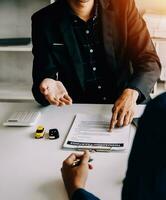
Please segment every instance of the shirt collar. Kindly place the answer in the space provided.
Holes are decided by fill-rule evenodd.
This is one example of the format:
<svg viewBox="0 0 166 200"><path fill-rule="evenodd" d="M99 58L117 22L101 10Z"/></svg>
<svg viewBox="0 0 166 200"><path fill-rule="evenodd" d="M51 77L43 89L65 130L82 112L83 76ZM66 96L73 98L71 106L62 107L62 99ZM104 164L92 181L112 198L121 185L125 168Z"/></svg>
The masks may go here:
<svg viewBox="0 0 166 200"><path fill-rule="evenodd" d="M99 12L99 4L98 0L96 0L95 3L95 9L94 13L93 20L97 19Z"/></svg>
<svg viewBox="0 0 166 200"><path fill-rule="evenodd" d="M95 0L94 14L92 18L88 20L88 21L92 19L93 19L94 22L97 18L99 13L99 2L98 1L100 0ZM68 3L67 4L67 0L66 3L65 3L69 14L75 22L76 20L77 22L78 17L79 18L73 11L70 7Z"/></svg>

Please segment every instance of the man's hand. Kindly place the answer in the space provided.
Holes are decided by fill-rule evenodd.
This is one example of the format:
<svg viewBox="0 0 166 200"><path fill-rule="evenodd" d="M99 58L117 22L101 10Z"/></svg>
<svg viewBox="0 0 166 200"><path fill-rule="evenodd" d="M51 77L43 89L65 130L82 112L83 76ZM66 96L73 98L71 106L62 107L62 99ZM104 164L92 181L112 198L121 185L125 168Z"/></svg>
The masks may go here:
<svg viewBox="0 0 166 200"><path fill-rule="evenodd" d="M120 126L125 126L132 122L134 115L136 107L136 102L138 98L139 94L138 91L131 89L125 89L122 94L115 103L113 108L112 111L113 113L112 118L110 124L110 132L115 126L122 127Z"/></svg>
<svg viewBox="0 0 166 200"><path fill-rule="evenodd" d="M89 168L90 169L92 169L92 167L88 162L90 158L89 151L85 151L84 154L71 154L63 163L62 169L61 170L64 183L68 194L69 198L71 198L75 190L79 189L80 188L84 188L85 186L88 175ZM80 159L81 160L79 165L77 166L73 166L74 161L78 160L76 159Z"/></svg>
<svg viewBox="0 0 166 200"><path fill-rule="evenodd" d="M62 82L53 80L54 79L51 79L47 78L43 80L40 85L40 91L45 97L49 103L57 106L70 105L72 104L72 100L70 96L69 96L67 91L65 87L63 86Z"/></svg>

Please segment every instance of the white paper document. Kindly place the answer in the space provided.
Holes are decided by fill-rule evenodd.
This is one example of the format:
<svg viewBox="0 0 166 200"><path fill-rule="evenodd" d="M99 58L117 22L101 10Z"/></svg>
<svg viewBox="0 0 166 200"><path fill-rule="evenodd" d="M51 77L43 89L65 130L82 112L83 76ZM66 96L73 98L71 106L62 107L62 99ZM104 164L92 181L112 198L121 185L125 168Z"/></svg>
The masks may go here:
<svg viewBox="0 0 166 200"><path fill-rule="evenodd" d="M82 149L86 148L87 149L103 150L123 150L127 148L128 147L130 131L130 125L120 128L114 128L111 133L107 130L109 130L110 120L110 116L97 115L77 114L65 141L63 147L67 148L78 149Z"/></svg>

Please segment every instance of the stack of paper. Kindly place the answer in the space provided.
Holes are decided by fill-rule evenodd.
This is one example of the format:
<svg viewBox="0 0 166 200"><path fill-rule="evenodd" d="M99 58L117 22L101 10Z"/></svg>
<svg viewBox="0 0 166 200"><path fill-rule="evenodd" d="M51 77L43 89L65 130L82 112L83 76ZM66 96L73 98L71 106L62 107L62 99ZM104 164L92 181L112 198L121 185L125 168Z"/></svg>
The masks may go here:
<svg viewBox="0 0 166 200"><path fill-rule="evenodd" d="M81 114L77 114L70 130L63 146L63 147L67 148L78 149L82 149L86 148L86 149L103 150L123 150L127 148L128 146L130 130L130 125L126 126L127 127L117 128L113 129L112 132L109 132L110 118L110 116L105 117L107 116L97 115L99 116L93 115Z"/></svg>

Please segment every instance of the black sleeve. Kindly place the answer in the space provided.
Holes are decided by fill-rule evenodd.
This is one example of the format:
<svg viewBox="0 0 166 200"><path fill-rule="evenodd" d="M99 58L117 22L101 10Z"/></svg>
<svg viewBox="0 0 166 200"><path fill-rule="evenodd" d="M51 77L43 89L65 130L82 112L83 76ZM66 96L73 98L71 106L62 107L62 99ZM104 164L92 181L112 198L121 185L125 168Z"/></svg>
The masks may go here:
<svg viewBox="0 0 166 200"><path fill-rule="evenodd" d="M34 97L38 103L42 104L43 105L47 105L49 104L46 100L44 96L40 93L39 86L43 79L48 78L56 79L56 75L57 69L54 63L53 62L52 57L50 51L49 45L47 41L47 37L45 33L45 30L46 28L41 17L41 16L32 15L32 40L33 48L32 52L34 57L33 64L33 69L32 73L33 79L33 85L32 90Z"/></svg>
<svg viewBox="0 0 166 200"><path fill-rule="evenodd" d="M92 194L83 189L79 189L75 191L73 195L71 200L101 200Z"/></svg>
<svg viewBox="0 0 166 200"><path fill-rule="evenodd" d="M144 113L140 119L138 128L135 137L129 159L128 163L128 167L125 179L124 180L122 194L122 200L147 200L166 199L166 167L165 144L166 139L165 128L166 102L166 92L148 103Z"/></svg>
<svg viewBox="0 0 166 200"><path fill-rule="evenodd" d="M128 39L127 37L128 43L128 55L130 55L130 59L132 62L133 69L133 73L132 77L127 86L129 88L135 88L139 90L142 96L141 99L144 100L148 97L154 86L156 82L159 78L161 69L161 65L153 44L150 38L149 31L148 33L147 27L144 21L140 15L136 7L134 0L129 0L128 8L127 25Z"/></svg>

